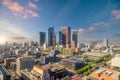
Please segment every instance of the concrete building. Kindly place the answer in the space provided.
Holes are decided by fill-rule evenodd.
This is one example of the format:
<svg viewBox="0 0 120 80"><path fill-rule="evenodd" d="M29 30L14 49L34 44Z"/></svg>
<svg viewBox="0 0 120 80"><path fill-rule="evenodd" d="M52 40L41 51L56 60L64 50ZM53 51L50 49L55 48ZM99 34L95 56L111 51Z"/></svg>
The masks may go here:
<svg viewBox="0 0 120 80"><path fill-rule="evenodd" d="M11 75L10 74L5 67L1 66L0 67L0 80L11 80Z"/></svg>
<svg viewBox="0 0 120 80"><path fill-rule="evenodd" d="M111 66L116 67L120 67L120 55L119 54L117 55L113 58L111 60Z"/></svg>
<svg viewBox="0 0 120 80"><path fill-rule="evenodd" d="M90 74L91 79L94 80L119 80L119 78L120 72L118 72L113 70L101 68L97 70Z"/></svg>
<svg viewBox="0 0 120 80"><path fill-rule="evenodd" d="M4 60L4 64L6 68L10 68L10 64L11 62L15 62L17 60L14 58L5 58Z"/></svg>
<svg viewBox="0 0 120 80"><path fill-rule="evenodd" d="M72 30L72 41L74 42L74 46L77 47L78 39L78 31L76 30Z"/></svg>
<svg viewBox="0 0 120 80"><path fill-rule="evenodd" d="M34 75L40 78L40 80L50 80L50 75L47 69L44 68L40 66L35 65L37 66L34 66L32 71L31 71L33 75Z"/></svg>
<svg viewBox="0 0 120 80"><path fill-rule="evenodd" d="M62 55L69 56L73 56L74 50L75 49L69 48L63 48Z"/></svg>
<svg viewBox="0 0 120 80"><path fill-rule="evenodd" d="M41 63L44 64L52 63L56 62L56 54L52 54L47 56L43 55L41 56L40 59Z"/></svg>
<svg viewBox="0 0 120 80"><path fill-rule="evenodd" d="M64 46L68 46L71 45L71 27L62 27L62 43Z"/></svg>
<svg viewBox="0 0 120 80"><path fill-rule="evenodd" d="M62 60L61 63L64 67L70 71L74 71L84 66L85 65L84 61L79 58L80 57L74 56L72 57L70 57Z"/></svg>
<svg viewBox="0 0 120 80"><path fill-rule="evenodd" d="M109 48L108 47L108 39L104 39L103 42L103 47Z"/></svg>
<svg viewBox="0 0 120 80"><path fill-rule="evenodd" d="M21 72L20 71L25 69L30 70L33 68L34 64L34 57L28 56L30 57L23 57L17 58L16 62L17 72Z"/></svg>
<svg viewBox="0 0 120 80"><path fill-rule="evenodd" d="M59 45L62 45L62 33L63 32L59 31Z"/></svg>
<svg viewBox="0 0 120 80"><path fill-rule="evenodd" d="M41 66L49 70L50 76L50 80L62 80L62 78L66 77L68 74L67 70L65 68L61 67L59 63L53 63L55 64L50 64L43 66Z"/></svg>

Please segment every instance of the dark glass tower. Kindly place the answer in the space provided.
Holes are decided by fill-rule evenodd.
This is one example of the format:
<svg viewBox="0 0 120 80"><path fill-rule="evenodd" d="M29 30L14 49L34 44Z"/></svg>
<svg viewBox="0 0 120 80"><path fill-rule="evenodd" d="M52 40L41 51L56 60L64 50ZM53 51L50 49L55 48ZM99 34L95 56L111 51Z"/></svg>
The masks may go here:
<svg viewBox="0 0 120 80"><path fill-rule="evenodd" d="M62 33L63 32L59 31L59 44L62 45Z"/></svg>
<svg viewBox="0 0 120 80"><path fill-rule="evenodd" d="M40 36L39 40L40 38L39 44L40 42L40 46L43 46L44 42L45 44L46 37L46 33L44 32L39 32L39 38Z"/></svg>
<svg viewBox="0 0 120 80"><path fill-rule="evenodd" d="M54 27L49 27L48 32L48 46L53 46L54 42L53 44L54 38Z"/></svg>

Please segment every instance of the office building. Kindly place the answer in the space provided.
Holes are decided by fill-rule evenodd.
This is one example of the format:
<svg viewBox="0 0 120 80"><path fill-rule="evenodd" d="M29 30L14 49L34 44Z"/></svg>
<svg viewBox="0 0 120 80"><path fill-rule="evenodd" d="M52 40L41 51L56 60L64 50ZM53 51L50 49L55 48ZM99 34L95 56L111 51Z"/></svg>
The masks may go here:
<svg viewBox="0 0 120 80"><path fill-rule="evenodd" d="M62 27L62 44L65 46L69 46L71 43L71 27Z"/></svg>
<svg viewBox="0 0 120 80"><path fill-rule="evenodd" d="M21 72L20 71L25 69L30 70L33 68L34 64L34 57L30 56L28 57L21 57L17 58L16 62L17 72Z"/></svg>
<svg viewBox="0 0 120 80"><path fill-rule="evenodd" d="M62 33L63 32L59 31L59 45L62 45Z"/></svg>
<svg viewBox="0 0 120 80"><path fill-rule="evenodd" d="M0 67L0 80L11 80L11 75L10 74L5 67L1 66Z"/></svg>
<svg viewBox="0 0 120 80"><path fill-rule="evenodd" d="M72 57L70 57L62 60L61 63L64 67L71 71L74 71L84 66L85 65L84 61L79 58L80 57L74 56Z"/></svg>
<svg viewBox="0 0 120 80"><path fill-rule="evenodd" d="M4 64L6 68L10 68L10 64L11 62L15 62L16 59L14 58L5 58L4 60Z"/></svg>
<svg viewBox="0 0 120 80"><path fill-rule="evenodd" d="M63 48L62 51L62 55L67 56L73 56L74 50L75 49L69 48Z"/></svg>
<svg viewBox="0 0 120 80"><path fill-rule="evenodd" d="M40 46L43 46L44 42L45 44L46 38L46 33L44 32L39 32L39 40L40 38L39 42Z"/></svg>
<svg viewBox="0 0 120 80"><path fill-rule="evenodd" d="M54 34L54 27L49 27L48 32L48 46L53 46Z"/></svg>
<svg viewBox="0 0 120 80"><path fill-rule="evenodd" d="M104 39L103 42L103 47L109 48L108 47L108 39Z"/></svg>
<svg viewBox="0 0 120 80"><path fill-rule="evenodd" d="M43 64L54 63L56 60L56 56L54 55L50 55L46 56L42 55L40 58L41 63Z"/></svg>
<svg viewBox="0 0 120 80"><path fill-rule="evenodd" d="M57 45L56 44L56 35L54 33L53 42L53 46Z"/></svg>
<svg viewBox="0 0 120 80"><path fill-rule="evenodd" d="M72 41L74 42L74 46L77 47L78 39L78 31L76 30L72 30Z"/></svg>
<svg viewBox="0 0 120 80"><path fill-rule="evenodd" d="M44 68L49 70L50 78L50 80L62 80L62 78L66 77L68 75L68 71L63 67L59 65L61 64L57 63L52 63L54 64L48 64L41 67L45 67Z"/></svg>

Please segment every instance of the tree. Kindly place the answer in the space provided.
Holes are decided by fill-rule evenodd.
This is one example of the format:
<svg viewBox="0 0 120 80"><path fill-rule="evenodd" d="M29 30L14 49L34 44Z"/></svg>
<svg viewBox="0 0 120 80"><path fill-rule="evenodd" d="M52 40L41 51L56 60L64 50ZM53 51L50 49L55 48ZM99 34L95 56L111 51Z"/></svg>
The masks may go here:
<svg viewBox="0 0 120 80"><path fill-rule="evenodd" d="M36 66L39 62L37 59L35 62L35 64Z"/></svg>
<svg viewBox="0 0 120 80"><path fill-rule="evenodd" d="M88 76L89 74L88 70L87 72L84 72L83 74L84 76Z"/></svg>

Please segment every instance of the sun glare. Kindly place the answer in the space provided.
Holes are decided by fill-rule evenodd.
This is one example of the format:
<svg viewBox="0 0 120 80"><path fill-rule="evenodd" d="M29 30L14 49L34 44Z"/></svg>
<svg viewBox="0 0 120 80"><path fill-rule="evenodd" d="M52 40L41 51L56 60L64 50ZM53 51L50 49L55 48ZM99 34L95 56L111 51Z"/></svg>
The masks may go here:
<svg viewBox="0 0 120 80"><path fill-rule="evenodd" d="M6 40L6 38L4 37L0 37L0 44L5 44Z"/></svg>

